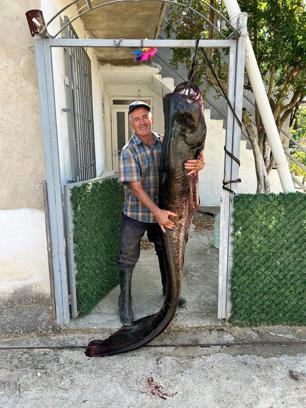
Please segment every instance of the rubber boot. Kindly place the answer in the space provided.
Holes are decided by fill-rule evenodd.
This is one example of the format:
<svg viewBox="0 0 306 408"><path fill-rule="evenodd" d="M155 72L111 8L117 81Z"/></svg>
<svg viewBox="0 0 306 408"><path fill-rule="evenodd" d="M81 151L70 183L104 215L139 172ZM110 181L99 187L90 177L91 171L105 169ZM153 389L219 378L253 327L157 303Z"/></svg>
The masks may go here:
<svg viewBox="0 0 306 408"><path fill-rule="evenodd" d="M120 289L121 291L118 300L119 308L119 312L120 322L125 326L132 326L134 319L132 308L132 301L131 290L133 267L122 267L121 265L120 270L119 280L120 284Z"/></svg>
<svg viewBox="0 0 306 408"><path fill-rule="evenodd" d="M187 302L185 298L181 297L180 297L178 301L178 307L183 308L185 308L187 306Z"/></svg>
<svg viewBox="0 0 306 408"><path fill-rule="evenodd" d="M158 255L159 264L160 268L161 277L162 285L162 293L164 297L166 294L166 289L167 275L166 268L163 256L162 255ZM187 305L187 301L182 297L180 297L178 301L178 307L183 308L185 308Z"/></svg>

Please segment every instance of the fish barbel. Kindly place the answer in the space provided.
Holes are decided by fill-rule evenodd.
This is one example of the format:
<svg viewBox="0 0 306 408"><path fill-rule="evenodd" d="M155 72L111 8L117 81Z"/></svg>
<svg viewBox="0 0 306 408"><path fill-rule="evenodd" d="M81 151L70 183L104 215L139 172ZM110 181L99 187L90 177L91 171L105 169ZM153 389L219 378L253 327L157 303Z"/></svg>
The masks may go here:
<svg viewBox="0 0 306 408"><path fill-rule="evenodd" d="M144 317L133 322L132 326L124 326L105 340L93 340L88 344L85 354L90 357L101 357L130 351L138 348L146 344L161 333L169 324L175 315L181 287L181 279L183 268L185 247L188 237L188 233L193 214L199 203L198 191L197 186L198 181L197 177L187 175L184 165L187 160L196 159L204 147L206 131L203 102L200 91L195 85L186 82L177 86L173 93L165 95L164 100L165 128L159 173L159 207L168 210L177 214L173 230L167 229L163 236L164 260L166 271L166 293L164 302L160 311L152 315Z"/></svg>

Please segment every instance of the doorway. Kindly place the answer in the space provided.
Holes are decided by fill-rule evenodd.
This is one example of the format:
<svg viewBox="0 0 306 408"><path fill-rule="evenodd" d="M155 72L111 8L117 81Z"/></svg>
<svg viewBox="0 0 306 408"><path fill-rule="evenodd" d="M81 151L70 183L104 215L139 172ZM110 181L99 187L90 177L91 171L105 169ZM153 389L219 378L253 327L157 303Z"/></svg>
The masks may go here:
<svg viewBox="0 0 306 408"><path fill-rule="evenodd" d="M36 52L38 64L38 76L41 99L42 126L46 161L45 165L48 195L50 222L50 232L53 258L52 263L54 282L54 291L56 307L56 319L58 324L66 324L70 323L67 274L63 209L62 204L62 190L61 171L58 154L58 138L56 118L56 109L54 93L54 80L52 60L52 49L60 47L109 47L115 44L114 40L102 39L56 39L36 38ZM194 48L197 43L200 48L229 48L228 87L228 98L233 109L228 109L226 130L227 134L225 150L231 154L225 155L224 178L225 182L228 187L223 193L221 205L221 216L220 229L222 233L220 237L219 267L218 318L227 318L230 305L228 298L228 286L231 261L232 195L236 190L239 171L239 161L234 161L233 157L239 158L240 148L240 129L235 119L235 115L241 116L242 108L242 99L244 63L244 37L239 37L238 40L231 39L221 40L167 40L122 40L119 46L136 48L140 46L151 47L165 47ZM119 150L128 137L127 101L117 110L114 107L114 123L112 155L114 154L118 164ZM44 60L44 64L39 63Z"/></svg>

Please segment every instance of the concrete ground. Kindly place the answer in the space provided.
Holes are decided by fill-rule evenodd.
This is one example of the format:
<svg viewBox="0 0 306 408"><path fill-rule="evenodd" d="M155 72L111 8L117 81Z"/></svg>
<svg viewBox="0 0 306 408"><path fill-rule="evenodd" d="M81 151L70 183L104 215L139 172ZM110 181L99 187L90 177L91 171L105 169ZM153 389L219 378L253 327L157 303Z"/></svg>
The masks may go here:
<svg viewBox="0 0 306 408"><path fill-rule="evenodd" d="M23 348L14 349L12 338L1 344L0 353L0 404L1 408L54 407L141 408L145 407L198 408L244 408L248 407L265 408L306 408L306 356L305 347L297 346L263 345L223 347L219 346L206 347L192 346L148 346L130 353L104 358L91 359L84 356L83 347L69 348L68 344L88 341L83 336L74 334L71 338L61 335L46 339L34 337L23 339ZM31 347L49 343L43 348L26 348L26 339Z"/></svg>
<svg viewBox="0 0 306 408"><path fill-rule="evenodd" d="M190 234L185 253L185 269L182 284L182 295L187 301L187 307L183 309L178 309L176 316L172 323L172 327L195 327L210 325L218 325L223 323L217 320L218 263L218 249L213 246L214 236L213 226L214 222L214 216L196 213L190 229ZM152 244L144 239L142 245L141 256L133 274L133 281L132 290L134 314L136 319L158 311L163 303L162 289L158 261ZM77 328L94 328L113 329L121 327L118 317L118 304L119 286L117 286L95 307L89 315L73 320L71 326Z"/></svg>
<svg viewBox="0 0 306 408"><path fill-rule="evenodd" d="M38 316L44 309L36 308L37 327L24 325L22 330L15 330L22 319L31 315L31 307L20 307L10 316L7 308L2 319L4 329L0 335L0 408L26 407L58 407L137 408L148 407L233 408L237 407L276 408L281 407L306 408L306 327L275 326L271 327L234 327L217 319L217 277L218 251L213 246L213 232L211 218L197 215L186 250L186 268L183 281L183 294L187 301L187 308L178 310L177 315L167 330L146 346L130 353L104 358L86 358L83 352L89 340L105 337L120 325L117 314L118 287L98 304L88 316L74 320L70 327L64 329L40 325L40 319L45 319L46 315ZM155 253L148 243L144 240L142 255L135 271L133 286L134 307L136 318L158 310L162 302L160 278Z"/></svg>

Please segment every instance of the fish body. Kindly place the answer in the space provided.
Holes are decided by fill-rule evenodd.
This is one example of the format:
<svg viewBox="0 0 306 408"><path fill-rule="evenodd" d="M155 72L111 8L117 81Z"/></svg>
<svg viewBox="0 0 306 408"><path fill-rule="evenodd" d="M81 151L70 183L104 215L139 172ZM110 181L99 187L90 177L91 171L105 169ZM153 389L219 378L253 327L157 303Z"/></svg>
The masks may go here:
<svg viewBox="0 0 306 408"><path fill-rule="evenodd" d="M168 210L177 214L173 230L167 230L163 236L165 260L169 281L165 290L170 291L168 301L176 305L179 299L181 278L183 270L185 248L188 238L188 234L193 214L199 205L198 186L198 176L188 176L184 166L186 161L198 158L199 153L203 150L206 136L206 127L204 115L203 101L199 90L195 89L195 100L185 95L186 83L178 86L176 92L166 95L164 99L165 125L165 134L159 172L159 208Z"/></svg>
<svg viewBox="0 0 306 408"><path fill-rule="evenodd" d="M194 88L194 93L186 96L187 83L183 83L177 87L173 93L166 95L164 99L165 129L159 174L159 207L177 213L174 230L168 230L163 235L164 259L166 270L166 296L161 310L155 314L137 320L130 326L121 328L105 340L94 340L89 343L85 352L87 356L92 357L112 355L133 350L145 345L162 332L169 325L175 314L180 293L185 247L188 237L188 232L194 210L198 207L199 202L197 190L197 177L187 176L184 165L187 160L197 158L204 145L206 133L206 127L204 116L203 102L198 88Z"/></svg>

